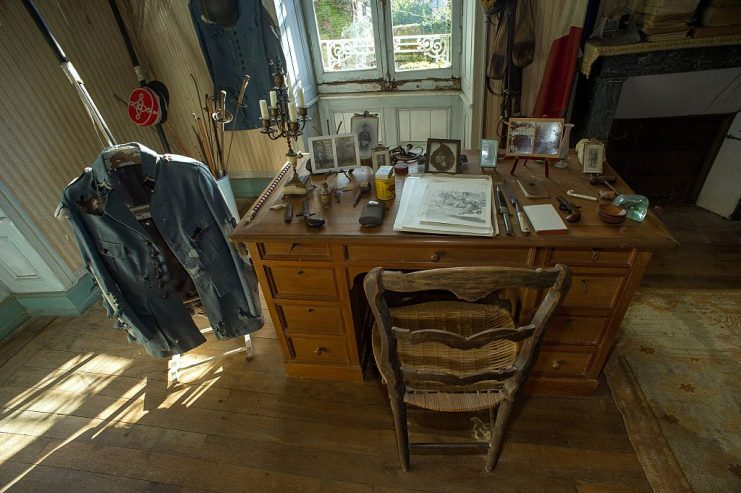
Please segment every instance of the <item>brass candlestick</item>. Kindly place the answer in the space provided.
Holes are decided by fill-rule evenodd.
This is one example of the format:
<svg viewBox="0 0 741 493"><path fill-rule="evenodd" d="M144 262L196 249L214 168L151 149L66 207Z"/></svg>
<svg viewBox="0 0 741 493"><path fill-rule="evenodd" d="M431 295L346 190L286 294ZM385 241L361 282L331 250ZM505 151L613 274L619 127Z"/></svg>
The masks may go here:
<svg viewBox="0 0 741 493"><path fill-rule="evenodd" d="M289 103L291 103L291 96L285 83L285 76L281 63L271 61L269 65L275 65L276 69L274 73L274 85L272 89L277 95L277 105L269 109L269 119L261 119L262 123L261 133L265 134L272 140L285 138L288 146L288 151L285 155L293 170L293 176L284 187L284 194L288 196L302 196L307 194L307 186L299 177L296 169L298 154L294 151L292 143L301 135L307 121L312 120L307 115L306 107L300 107L296 109L297 116L296 121L290 121L289 114Z"/></svg>

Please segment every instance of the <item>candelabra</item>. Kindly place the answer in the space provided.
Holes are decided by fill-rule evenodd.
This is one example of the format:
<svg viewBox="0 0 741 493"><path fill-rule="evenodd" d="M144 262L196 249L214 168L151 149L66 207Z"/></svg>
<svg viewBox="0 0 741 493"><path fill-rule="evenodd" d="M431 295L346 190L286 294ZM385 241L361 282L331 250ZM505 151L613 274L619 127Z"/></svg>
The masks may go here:
<svg viewBox="0 0 741 493"><path fill-rule="evenodd" d="M296 168L298 154L293 150L292 140L295 141L302 133L307 121L312 120L307 115L307 110L304 106L303 91L300 87L297 91L296 102L292 101L290 87L280 62L274 62L270 60L270 65L275 66L274 79L274 86L270 92L270 108L268 109L267 100L260 100L260 104L262 128L261 132L273 140L285 138L288 146L287 159L293 169L293 176L284 187L284 195L304 195L308 192L305 183L299 178Z"/></svg>

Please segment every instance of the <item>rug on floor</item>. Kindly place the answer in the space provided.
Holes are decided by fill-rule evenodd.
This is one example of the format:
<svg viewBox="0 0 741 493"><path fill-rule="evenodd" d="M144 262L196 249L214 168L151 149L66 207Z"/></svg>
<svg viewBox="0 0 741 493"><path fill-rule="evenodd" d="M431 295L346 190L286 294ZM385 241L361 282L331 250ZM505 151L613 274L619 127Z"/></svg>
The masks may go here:
<svg viewBox="0 0 741 493"><path fill-rule="evenodd" d="M620 337L605 371L607 380L624 419L630 438L652 486L656 492L667 491L722 492L741 491L741 421L740 417L741 387L741 290L673 290L648 288L638 290L622 324Z"/></svg>

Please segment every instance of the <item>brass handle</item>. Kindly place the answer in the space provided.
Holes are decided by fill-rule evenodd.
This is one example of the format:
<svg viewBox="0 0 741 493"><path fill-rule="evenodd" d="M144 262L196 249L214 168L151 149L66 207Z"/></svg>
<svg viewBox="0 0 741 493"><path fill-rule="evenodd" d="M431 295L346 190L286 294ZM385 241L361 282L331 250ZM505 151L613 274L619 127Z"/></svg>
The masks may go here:
<svg viewBox="0 0 741 493"><path fill-rule="evenodd" d="M555 369L559 369L561 365L559 361L558 360L554 360L552 364L552 368Z"/></svg>
<svg viewBox="0 0 741 493"><path fill-rule="evenodd" d="M303 270L299 270L297 273L299 274L297 275L303 275L304 273L304 271Z"/></svg>
<svg viewBox="0 0 741 493"><path fill-rule="evenodd" d="M599 259L599 252L597 249L593 249L591 253L592 253L592 260L593 262L597 262Z"/></svg>
<svg viewBox="0 0 741 493"><path fill-rule="evenodd" d="M309 308L306 310L310 313L314 311L314 310L313 308Z"/></svg>
<svg viewBox="0 0 741 493"><path fill-rule="evenodd" d="M586 281L585 279L581 281L581 286L584 294L588 293L588 290L589 288L587 280Z"/></svg>
<svg viewBox="0 0 741 493"><path fill-rule="evenodd" d="M438 262L440 259L440 254L439 252L435 252L430 256L430 260L433 262Z"/></svg>
<svg viewBox="0 0 741 493"><path fill-rule="evenodd" d="M314 354L317 356L319 356L326 350L324 349L326 348L318 347L314 350Z"/></svg>
<svg viewBox="0 0 741 493"><path fill-rule="evenodd" d="M573 319L570 318L566 320L566 328L568 329L572 329L573 327Z"/></svg>

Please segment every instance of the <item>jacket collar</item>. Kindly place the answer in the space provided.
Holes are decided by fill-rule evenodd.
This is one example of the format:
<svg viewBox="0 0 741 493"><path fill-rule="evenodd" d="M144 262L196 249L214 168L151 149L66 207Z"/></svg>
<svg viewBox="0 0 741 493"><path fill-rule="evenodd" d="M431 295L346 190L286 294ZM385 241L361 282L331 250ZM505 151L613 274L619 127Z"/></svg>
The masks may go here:
<svg viewBox="0 0 741 493"><path fill-rule="evenodd" d="M103 150L96 159L92 166L94 179L99 185L110 189L112 188L109 176L109 171L105 162L107 157L120 149L135 147L140 151L142 171L144 175L156 179L157 172L156 165L159 156L155 151L139 143L133 142L109 147Z"/></svg>

